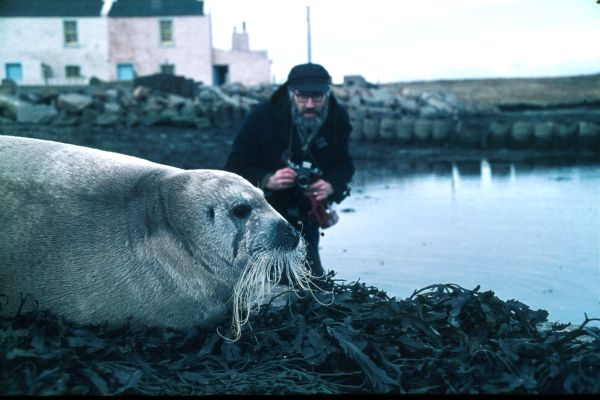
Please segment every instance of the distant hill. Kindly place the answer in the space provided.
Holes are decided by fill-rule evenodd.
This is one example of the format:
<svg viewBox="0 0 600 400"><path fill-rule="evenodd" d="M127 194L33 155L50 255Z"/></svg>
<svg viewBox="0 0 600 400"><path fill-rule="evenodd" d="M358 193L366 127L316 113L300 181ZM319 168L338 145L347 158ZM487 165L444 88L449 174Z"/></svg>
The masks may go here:
<svg viewBox="0 0 600 400"><path fill-rule="evenodd" d="M600 72L599 74L549 78L504 78L482 79L445 80L399 82L383 85L398 88L409 88L424 91L442 91L452 93L463 99L488 105L496 105L508 108L521 105L542 107L568 105L590 105L600 107Z"/></svg>

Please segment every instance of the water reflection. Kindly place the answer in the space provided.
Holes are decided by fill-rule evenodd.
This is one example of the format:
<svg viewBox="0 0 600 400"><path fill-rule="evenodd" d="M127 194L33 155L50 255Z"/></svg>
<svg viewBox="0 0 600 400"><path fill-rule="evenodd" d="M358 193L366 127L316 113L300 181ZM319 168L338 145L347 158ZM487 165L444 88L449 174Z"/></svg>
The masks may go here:
<svg viewBox="0 0 600 400"><path fill-rule="evenodd" d="M483 159L479 161L395 163L371 170L358 169L352 194L339 208L355 212L341 212L341 223L325 231L321 244L321 252L324 264L337 272L339 278L354 281L358 279L386 290L392 296L407 297L415 290L434 283L455 283L470 289L480 284L483 290L493 290L502 299L517 299L535 308L544 308L550 312L550 320L581 323L584 312L600 318L600 164L539 166L534 163L505 163Z"/></svg>

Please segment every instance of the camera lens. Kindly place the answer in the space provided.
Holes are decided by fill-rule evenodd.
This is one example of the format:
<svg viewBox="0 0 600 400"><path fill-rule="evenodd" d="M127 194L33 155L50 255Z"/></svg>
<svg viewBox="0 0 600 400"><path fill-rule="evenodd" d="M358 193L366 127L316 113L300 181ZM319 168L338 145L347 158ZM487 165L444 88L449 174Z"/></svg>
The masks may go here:
<svg viewBox="0 0 600 400"><path fill-rule="evenodd" d="M300 188L305 189L310 185L310 177L302 174L299 174L296 179L296 183Z"/></svg>

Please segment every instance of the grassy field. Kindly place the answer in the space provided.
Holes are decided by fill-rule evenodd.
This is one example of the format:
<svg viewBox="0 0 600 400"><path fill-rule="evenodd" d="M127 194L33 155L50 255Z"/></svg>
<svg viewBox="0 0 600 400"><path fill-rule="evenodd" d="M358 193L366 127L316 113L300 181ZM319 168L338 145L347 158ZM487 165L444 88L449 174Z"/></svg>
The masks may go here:
<svg viewBox="0 0 600 400"><path fill-rule="evenodd" d="M506 78L484 79L446 80L399 82L389 85L397 87L426 91L441 91L453 93L461 98L484 104L495 105L504 105L525 104L539 106L549 106L561 104L596 103L600 102L600 73L599 74L549 78Z"/></svg>

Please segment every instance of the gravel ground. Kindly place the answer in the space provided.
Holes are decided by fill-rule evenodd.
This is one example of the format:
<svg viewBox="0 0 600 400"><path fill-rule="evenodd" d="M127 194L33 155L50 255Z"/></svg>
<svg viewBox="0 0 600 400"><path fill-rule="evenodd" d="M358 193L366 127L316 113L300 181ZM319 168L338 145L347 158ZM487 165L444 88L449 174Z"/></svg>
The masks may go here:
<svg viewBox="0 0 600 400"><path fill-rule="evenodd" d="M1 133L7 135L22 136L68 143L121 153L146 159L155 162L187 169L202 168L221 168L225 162L233 136L232 132L216 130L201 130L190 128L166 127L142 127L119 129L44 126L34 125L7 125L0 128Z"/></svg>

